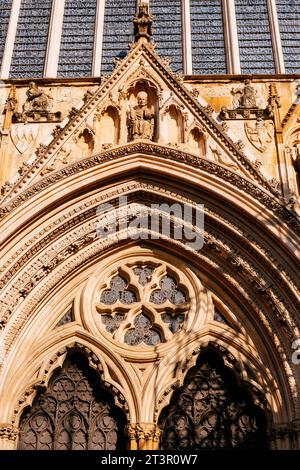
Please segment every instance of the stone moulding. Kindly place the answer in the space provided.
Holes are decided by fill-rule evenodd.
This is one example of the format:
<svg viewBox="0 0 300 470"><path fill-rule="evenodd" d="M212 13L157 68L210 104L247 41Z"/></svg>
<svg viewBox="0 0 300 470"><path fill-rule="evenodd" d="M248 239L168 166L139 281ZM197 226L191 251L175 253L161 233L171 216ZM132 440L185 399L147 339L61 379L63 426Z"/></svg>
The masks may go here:
<svg viewBox="0 0 300 470"><path fill-rule="evenodd" d="M158 184L154 185L140 181L136 181L111 191L100 194L90 200L78 206L76 213L81 214L74 216L75 212L71 211L66 215L61 217L46 227L47 236L43 238L44 231L40 232L31 239L30 242L16 251L8 261L0 266L0 275L5 272L14 261L20 256L18 263L1 278L0 289L2 289L11 278L27 261L29 257L33 256L35 252L42 249L73 227L79 226L83 219L86 221L92 220L96 213L96 206L101 203L109 201L114 204L117 196L128 193L128 202L132 202L136 201L138 196L146 201L153 202L164 202L165 200L172 201L176 199L183 203L194 205L197 203L180 194L176 193L164 186ZM271 261L279 270L293 287L297 290L295 283L287 273L284 267L275 260L271 253L267 250L244 230L227 218L224 218L221 214L214 211L206 205L206 212L209 216L219 220L219 224L223 224L222 231L224 234L224 225L229 234L228 227L250 243L263 253L266 259ZM228 237L232 238L232 231ZM28 248L33 245L35 248Z"/></svg>
<svg viewBox="0 0 300 470"><path fill-rule="evenodd" d="M90 246L85 249L83 253L78 253L69 260L68 261L68 268L64 263L64 266L60 267L56 270L55 279L52 275L47 281L45 285L41 287L38 293L36 293L35 298L31 296L30 301L22 307L22 314L12 323L10 328L6 335L5 342L9 351L9 347L8 343L12 341L19 330L24 324L37 301L39 302L49 291L49 287L56 285L61 274L64 278L71 268L74 272L75 268L83 263L83 255L86 260L91 260L99 250L104 254L109 247L110 246L101 244L101 247ZM275 336L274 340L281 352L280 354L283 354L283 349L279 342L278 337L276 342L276 336L274 332L274 321L269 318L267 319L262 313L265 309L260 299L256 299L255 308L251 299L252 293L249 292L249 274L251 279L252 274L245 272L245 279L239 276L238 280L232 278L232 272L225 268L221 261L223 255L219 260L213 256L209 263L213 263L214 269L220 270L228 281L234 284L237 290L243 289L242 290L247 299L255 309L268 333L272 338ZM201 264L206 257L208 256L202 257L199 253L195 253L195 255ZM178 248L177 244L170 240L169 239L168 244L173 245ZM250 291L256 286L251 283ZM259 309L257 309L259 304Z"/></svg>

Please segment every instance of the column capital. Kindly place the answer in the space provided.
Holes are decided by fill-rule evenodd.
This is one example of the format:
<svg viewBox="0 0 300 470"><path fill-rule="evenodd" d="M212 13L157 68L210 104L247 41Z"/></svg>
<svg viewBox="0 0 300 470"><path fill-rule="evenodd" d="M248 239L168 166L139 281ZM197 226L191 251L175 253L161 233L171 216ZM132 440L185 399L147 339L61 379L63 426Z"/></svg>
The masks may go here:
<svg viewBox="0 0 300 470"><path fill-rule="evenodd" d="M126 426L126 430L127 434L130 439L153 439L157 440L160 434L160 430L158 426L156 424L152 423L131 423Z"/></svg>
<svg viewBox="0 0 300 470"><path fill-rule="evenodd" d="M0 438L9 439L7 440L15 441L18 435L18 431L16 427L14 425L6 423L0 423Z"/></svg>

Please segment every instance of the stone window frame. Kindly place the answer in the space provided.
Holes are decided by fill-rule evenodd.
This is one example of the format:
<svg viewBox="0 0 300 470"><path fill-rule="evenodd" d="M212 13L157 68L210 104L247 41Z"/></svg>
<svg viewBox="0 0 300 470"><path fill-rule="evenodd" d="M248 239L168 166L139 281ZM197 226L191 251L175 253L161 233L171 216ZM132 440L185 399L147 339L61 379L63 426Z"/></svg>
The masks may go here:
<svg viewBox="0 0 300 470"><path fill-rule="evenodd" d="M62 34L65 0L53 0L52 7L44 69L44 78L57 78L57 73L60 49L60 39ZM235 10L235 0L221 0L222 4L224 28L224 35L226 59L227 74L241 74L239 47ZM0 75L2 80L9 78L13 52L17 29L21 3L22 0L13 0L2 62ZM190 0L181 0L182 24L182 31L183 43L182 47L183 63L183 73L186 75L193 75L192 52L191 27ZM275 72L281 74L285 73L284 61L277 13L276 0L266 0L268 9L271 36L275 66ZM101 70L105 0L97 0L93 57L92 70L92 77L100 76ZM141 0L136 0L137 5Z"/></svg>

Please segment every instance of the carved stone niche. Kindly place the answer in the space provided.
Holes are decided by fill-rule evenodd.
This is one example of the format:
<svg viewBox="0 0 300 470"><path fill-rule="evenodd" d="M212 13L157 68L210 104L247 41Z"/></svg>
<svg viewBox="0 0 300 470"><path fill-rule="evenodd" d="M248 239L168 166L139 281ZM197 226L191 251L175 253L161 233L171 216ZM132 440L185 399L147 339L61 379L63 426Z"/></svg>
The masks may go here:
<svg viewBox="0 0 300 470"><path fill-rule="evenodd" d="M132 85L128 90L127 95L127 118L128 140L129 142L134 140L145 139L143 140L157 141L158 139L157 121L158 111L158 94L156 89L152 83L147 80L141 80Z"/></svg>
<svg viewBox="0 0 300 470"><path fill-rule="evenodd" d="M176 99L171 91L169 98L162 106L160 111L161 121L160 137L162 141L170 145L174 145L181 144L186 142L187 132L187 112L186 112L183 104L176 100Z"/></svg>
<svg viewBox="0 0 300 470"><path fill-rule="evenodd" d="M201 128L198 124L194 122L188 129L187 136L187 141L189 149L193 152L198 154L200 157L204 157L207 153L207 134L205 130Z"/></svg>
<svg viewBox="0 0 300 470"><path fill-rule="evenodd" d="M171 104L165 111L163 115L163 120L164 128L166 132L165 137L167 143L172 144L176 143L179 144L184 142L184 118L183 114L181 110L177 105Z"/></svg>
<svg viewBox="0 0 300 470"><path fill-rule="evenodd" d="M93 128L95 133L97 145L100 149L104 149L114 145L118 145L120 140L120 110L118 105L111 99L102 105L104 106L99 107L94 117L93 124Z"/></svg>
<svg viewBox="0 0 300 470"><path fill-rule="evenodd" d="M76 153L81 153L80 157L89 156L93 153L95 145L95 137L94 130L87 124L82 127L82 128L74 139L75 142L77 146ZM80 150L81 152L78 151Z"/></svg>

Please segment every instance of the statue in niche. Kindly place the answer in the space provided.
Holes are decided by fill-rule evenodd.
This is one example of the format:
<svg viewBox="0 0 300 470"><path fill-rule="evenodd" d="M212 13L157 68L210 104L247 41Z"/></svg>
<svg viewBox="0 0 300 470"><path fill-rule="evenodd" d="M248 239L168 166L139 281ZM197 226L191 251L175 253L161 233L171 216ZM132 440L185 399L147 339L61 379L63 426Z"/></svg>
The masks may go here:
<svg viewBox="0 0 300 470"><path fill-rule="evenodd" d="M245 85L243 89L233 90L230 92L234 95L233 106L235 108L256 108L257 104L256 91L252 85L250 79L246 79L244 83L245 83Z"/></svg>
<svg viewBox="0 0 300 470"><path fill-rule="evenodd" d="M294 146L294 165L296 172L300 174L300 143L299 143Z"/></svg>
<svg viewBox="0 0 300 470"><path fill-rule="evenodd" d="M148 95L145 91L140 91L137 95L137 105L131 107L128 114L129 130L131 140L144 139L153 140L154 128L154 112L148 108Z"/></svg>
<svg viewBox="0 0 300 470"><path fill-rule="evenodd" d="M40 89L36 83L30 81L29 88L26 93L27 99L23 106L23 112L28 112L32 111L41 112L49 112L52 107L52 98L45 93Z"/></svg>

